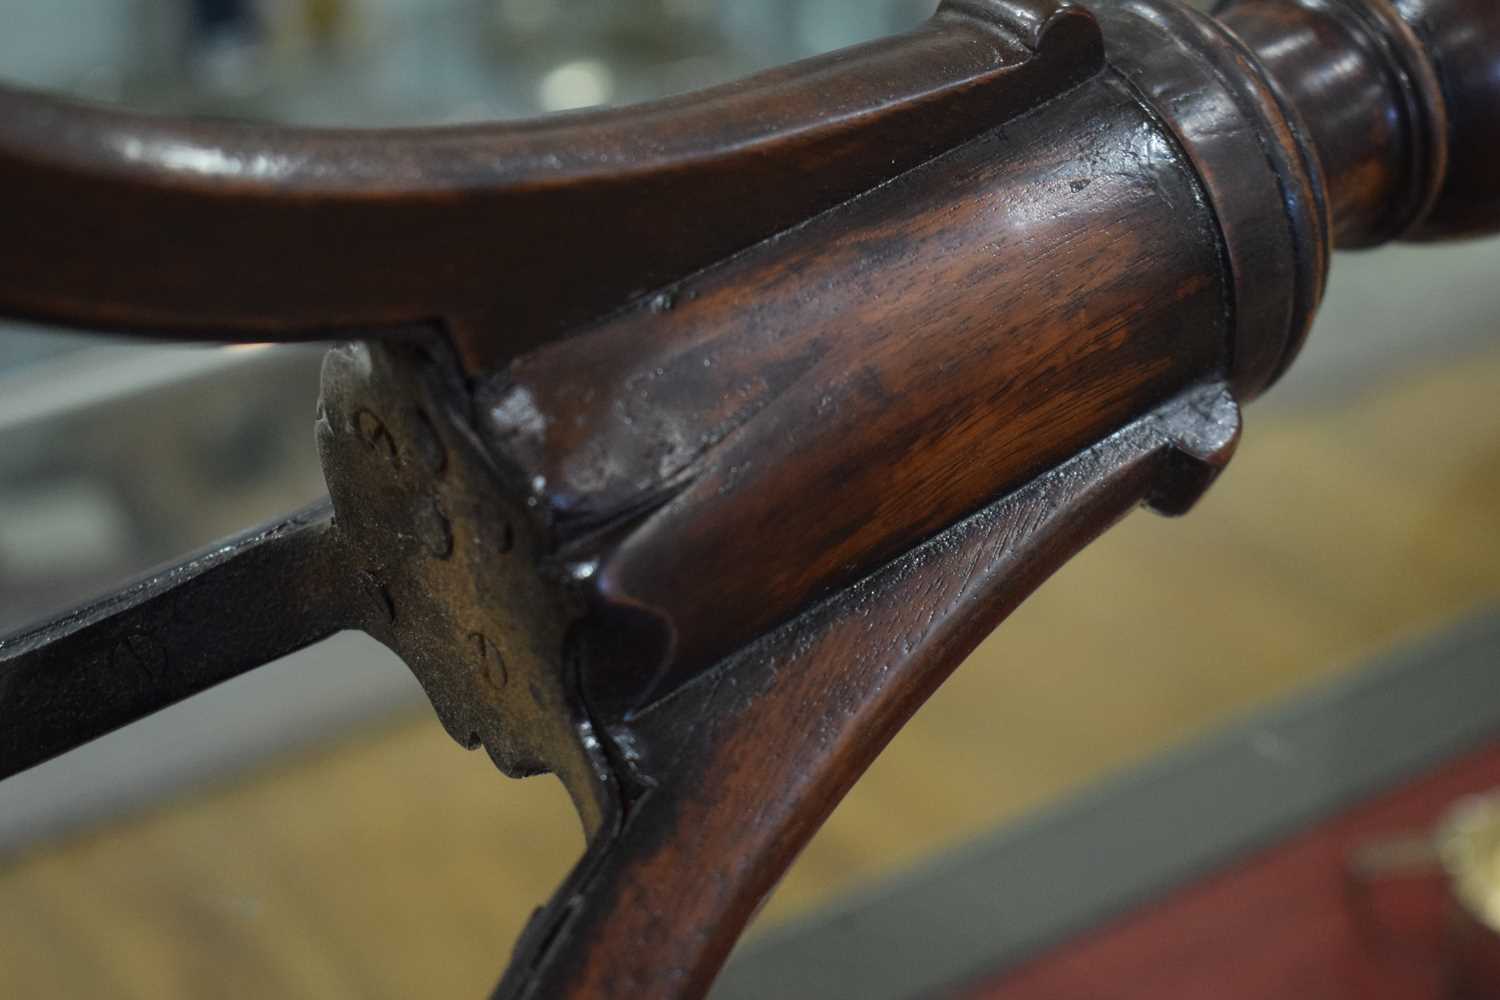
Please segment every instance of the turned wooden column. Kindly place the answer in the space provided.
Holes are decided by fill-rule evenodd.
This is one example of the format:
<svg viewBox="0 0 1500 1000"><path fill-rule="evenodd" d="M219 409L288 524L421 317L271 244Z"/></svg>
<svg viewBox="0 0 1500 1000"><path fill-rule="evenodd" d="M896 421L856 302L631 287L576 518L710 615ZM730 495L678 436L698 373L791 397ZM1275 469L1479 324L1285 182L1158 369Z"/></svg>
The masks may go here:
<svg viewBox="0 0 1500 1000"><path fill-rule="evenodd" d="M570 785L592 832L589 853L524 935L498 995L517 998L699 998L776 878L882 746L986 633L1065 560L1136 505L1184 511L1234 453L1240 411L1291 365L1315 316L1333 249L1500 229L1500 3L1495 0L1232 0L1211 17L1174 0L948 0L914 32L670 101L515 124L389 132L320 132L153 119L0 89L0 314L210 339L400 339L337 353L325 371L325 467L332 473L337 556L377 587L354 621L407 657L460 741L483 744L513 773L548 764ZM140 626L144 604L109 600L0 650L0 711L70 720L49 754L121 720L99 709L79 724L72 669L93 680L113 666L102 636ZM190 581L163 577L174 608Z"/></svg>
<svg viewBox="0 0 1500 1000"><path fill-rule="evenodd" d="M1488 0L1231 0L1219 13L1220 21L1248 44L1305 123L1320 156L1329 187L1338 246L1369 246L1396 237L1433 238L1483 234L1500 225L1500 54L1500 5Z"/></svg>

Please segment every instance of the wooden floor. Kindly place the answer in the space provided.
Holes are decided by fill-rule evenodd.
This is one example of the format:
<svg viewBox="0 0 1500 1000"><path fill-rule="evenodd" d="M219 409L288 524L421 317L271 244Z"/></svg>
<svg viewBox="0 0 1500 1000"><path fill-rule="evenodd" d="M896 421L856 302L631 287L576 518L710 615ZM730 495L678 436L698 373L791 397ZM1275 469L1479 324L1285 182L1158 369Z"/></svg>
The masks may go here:
<svg viewBox="0 0 1500 1000"><path fill-rule="evenodd" d="M1327 407L1261 419L1252 408L1241 455L1197 511L1178 522L1138 514L1065 570L984 645L880 760L816 839L763 913L763 925L1057 798L1087 782L1500 598L1500 353L1440 369L1414 372ZM0 872L0 997L317 997L479 997L493 985L521 923L577 856L582 840L560 788L550 779L504 782L480 756L460 751L426 717L400 719L237 783L15 860Z"/></svg>

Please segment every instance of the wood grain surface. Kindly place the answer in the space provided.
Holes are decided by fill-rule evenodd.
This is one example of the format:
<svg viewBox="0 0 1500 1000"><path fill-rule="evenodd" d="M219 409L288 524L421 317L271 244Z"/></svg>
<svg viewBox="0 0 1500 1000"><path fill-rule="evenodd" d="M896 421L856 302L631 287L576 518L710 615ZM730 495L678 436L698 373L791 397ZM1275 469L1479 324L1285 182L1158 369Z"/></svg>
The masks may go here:
<svg viewBox="0 0 1500 1000"><path fill-rule="evenodd" d="M1257 422L1254 410L1234 466L1185 521L1136 515L1064 569L965 664L889 748L814 839L760 918L765 925L1064 795L1084 783L1343 669L1388 646L1500 597L1500 538L1493 530L1500 497L1500 353L1410 373L1359 395ZM544 900L583 846L564 790L550 778L504 781L481 756L462 753L426 715L402 719L169 807L12 859L0 874L0 995L91 997L386 997L483 995L531 908Z"/></svg>
<svg viewBox="0 0 1500 1000"><path fill-rule="evenodd" d="M1492 148L1493 89L1465 58L1487 67L1500 44L1500 24L1480 0L1288 0L1258 22L1255 5L1228 5L1221 24L1167 0L1096 0L1097 18L1059 0L955 0L906 39L874 44L674 102L559 120L565 134L546 125L383 135L258 131L157 123L0 92L0 192L9 191L27 254L0 254L0 307L17 316L170 333L174 329L293 340L311 333L440 321L462 362L436 385L461 396L482 375L525 390L478 411L452 406L455 426L475 425L499 486L528 518L572 533L543 534L531 567L548 627L522 626L551 652L543 671L516 687L550 719L557 705L578 710L560 732L575 752L569 767L459 724L452 709L477 700L433 698L440 716L462 743L484 742L504 771L553 764L594 832L589 854L529 929L496 996L698 998L769 889L868 762L989 629L1085 543L1142 500L1185 508L1187 490L1170 481L1185 468L1200 485L1232 452L1240 420L1228 390L1245 402L1292 361L1324 288L1330 246L1374 243L1413 226L1450 195L1479 212L1494 198L1493 177L1476 191L1446 187L1448 146ZM662 332L674 361L627 379L607 367L548 407L547 379L529 382L526 366L569 347L607 360L616 342L634 365L645 338L629 322ZM589 398L612 414L627 398L651 401L623 423L639 429L647 460L632 465L607 420L601 442L572 447L549 433L544 448L582 457L574 476L526 456L526 427L591 426ZM421 559L507 549L458 535L428 490L442 461L408 491L422 514L378 525L370 537L423 537ZM1236 581L1203 581L1179 606L1138 620L1167 631L1211 619L1218 607L1264 630L1234 592L1258 567L1204 560ZM451 610L456 592L397 567L416 581L416 614L374 575L378 614L400 633L432 627L421 598ZM1346 128L1322 81L1346 71L1389 86L1365 110L1393 129ZM911 147L892 150L842 129L924 104L923 133L898 130ZM360 472L349 491L323 440L339 525L374 509L378 479ZM1324 522L1358 529L1365 509L1383 503L1385 490L1344 492ZM692 418L699 395L750 386L750 403L713 421ZM598 173L545 158L533 174L530 141L607 157ZM1213 677L1235 650L1265 650L1261 633L1238 643L1216 634L1196 669ZM1157 538L1117 590L1156 575L1182 543ZM1255 57L1311 30L1324 40L1273 71ZM1295 597L1318 539L1298 539L1278 593ZM1139 663L1132 622L1107 622L1111 657ZM490 621L469 634L485 666L505 671ZM536 265L473 256L482 229ZM1379 623L1411 619L1427 602L1402 592ZM267 266L253 270L219 248L225 230ZM1002 78L1017 101L974 121ZM928 784L983 785L930 761ZM1341 586L1375 576L1342 550ZM1055 738L1079 722L1070 704L1048 717ZM474 680L443 630L441 662ZM728 338L699 357L691 328ZM701 127L718 112L756 134ZM110 240L162 224L172 239ZM722 199L720 177L764 194ZM337 366L325 369L325 402L340 399ZM376 410L368 411L395 464L398 451ZM448 251L426 253L420 234L441 232ZM987 704L1036 711L1002 691ZM432 867L434 851L404 858L409 869ZM438 919L394 936L408 946ZM757 164L791 171L771 185ZM1092 623L1089 612L1066 616L1068 630ZM1301 495L1276 509L1315 510Z"/></svg>

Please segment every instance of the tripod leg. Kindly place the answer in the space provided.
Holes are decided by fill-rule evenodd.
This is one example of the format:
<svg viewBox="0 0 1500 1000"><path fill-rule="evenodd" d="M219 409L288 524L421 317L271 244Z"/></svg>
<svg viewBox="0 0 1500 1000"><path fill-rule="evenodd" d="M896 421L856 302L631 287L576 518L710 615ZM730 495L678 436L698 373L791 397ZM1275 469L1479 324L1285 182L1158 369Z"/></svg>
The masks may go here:
<svg viewBox="0 0 1500 1000"><path fill-rule="evenodd" d="M532 920L497 998L696 997L704 995L740 932L806 842L880 750L965 656L1047 576L1106 528L1143 500L1173 513L1186 507L1231 454L1239 429L1237 408L1221 388L1192 391L922 545L861 583L765 637L639 716L603 725L638 794L627 798L622 822L600 837L549 906Z"/></svg>

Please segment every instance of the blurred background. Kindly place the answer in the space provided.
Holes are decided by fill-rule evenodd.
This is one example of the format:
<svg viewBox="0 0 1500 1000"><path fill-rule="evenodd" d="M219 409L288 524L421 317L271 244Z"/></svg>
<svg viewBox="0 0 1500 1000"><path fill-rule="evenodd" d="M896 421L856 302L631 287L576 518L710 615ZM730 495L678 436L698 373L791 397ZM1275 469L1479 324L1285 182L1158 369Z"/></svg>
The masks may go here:
<svg viewBox="0 0 1500 1000"><path fill-rule="evenodd" d="M1500 243L1479 243L1338 257L1323 317L1293 374L1250 411L1242 453L1201 506L1181 522L1137 514L1068 567L964 665L840 807L767 906L721 986L722 996L899 998L1020 989L1017 970L1292 833L1490 743L1500 732L1500 615L1500 284ZM0 997L479 997L493 985L521 926L575 860L583 841L562 789L550 777L512 783L446 739L403 665L364 637L340 636L0 785ZM0 0L0 79L143 109L319 125L427 124L515 117L672 94L910 26L931 10L920 0ZM187 348L10 324L0 327L0 634L323 493L311 432L320 351L295 347Z"/></svg>

